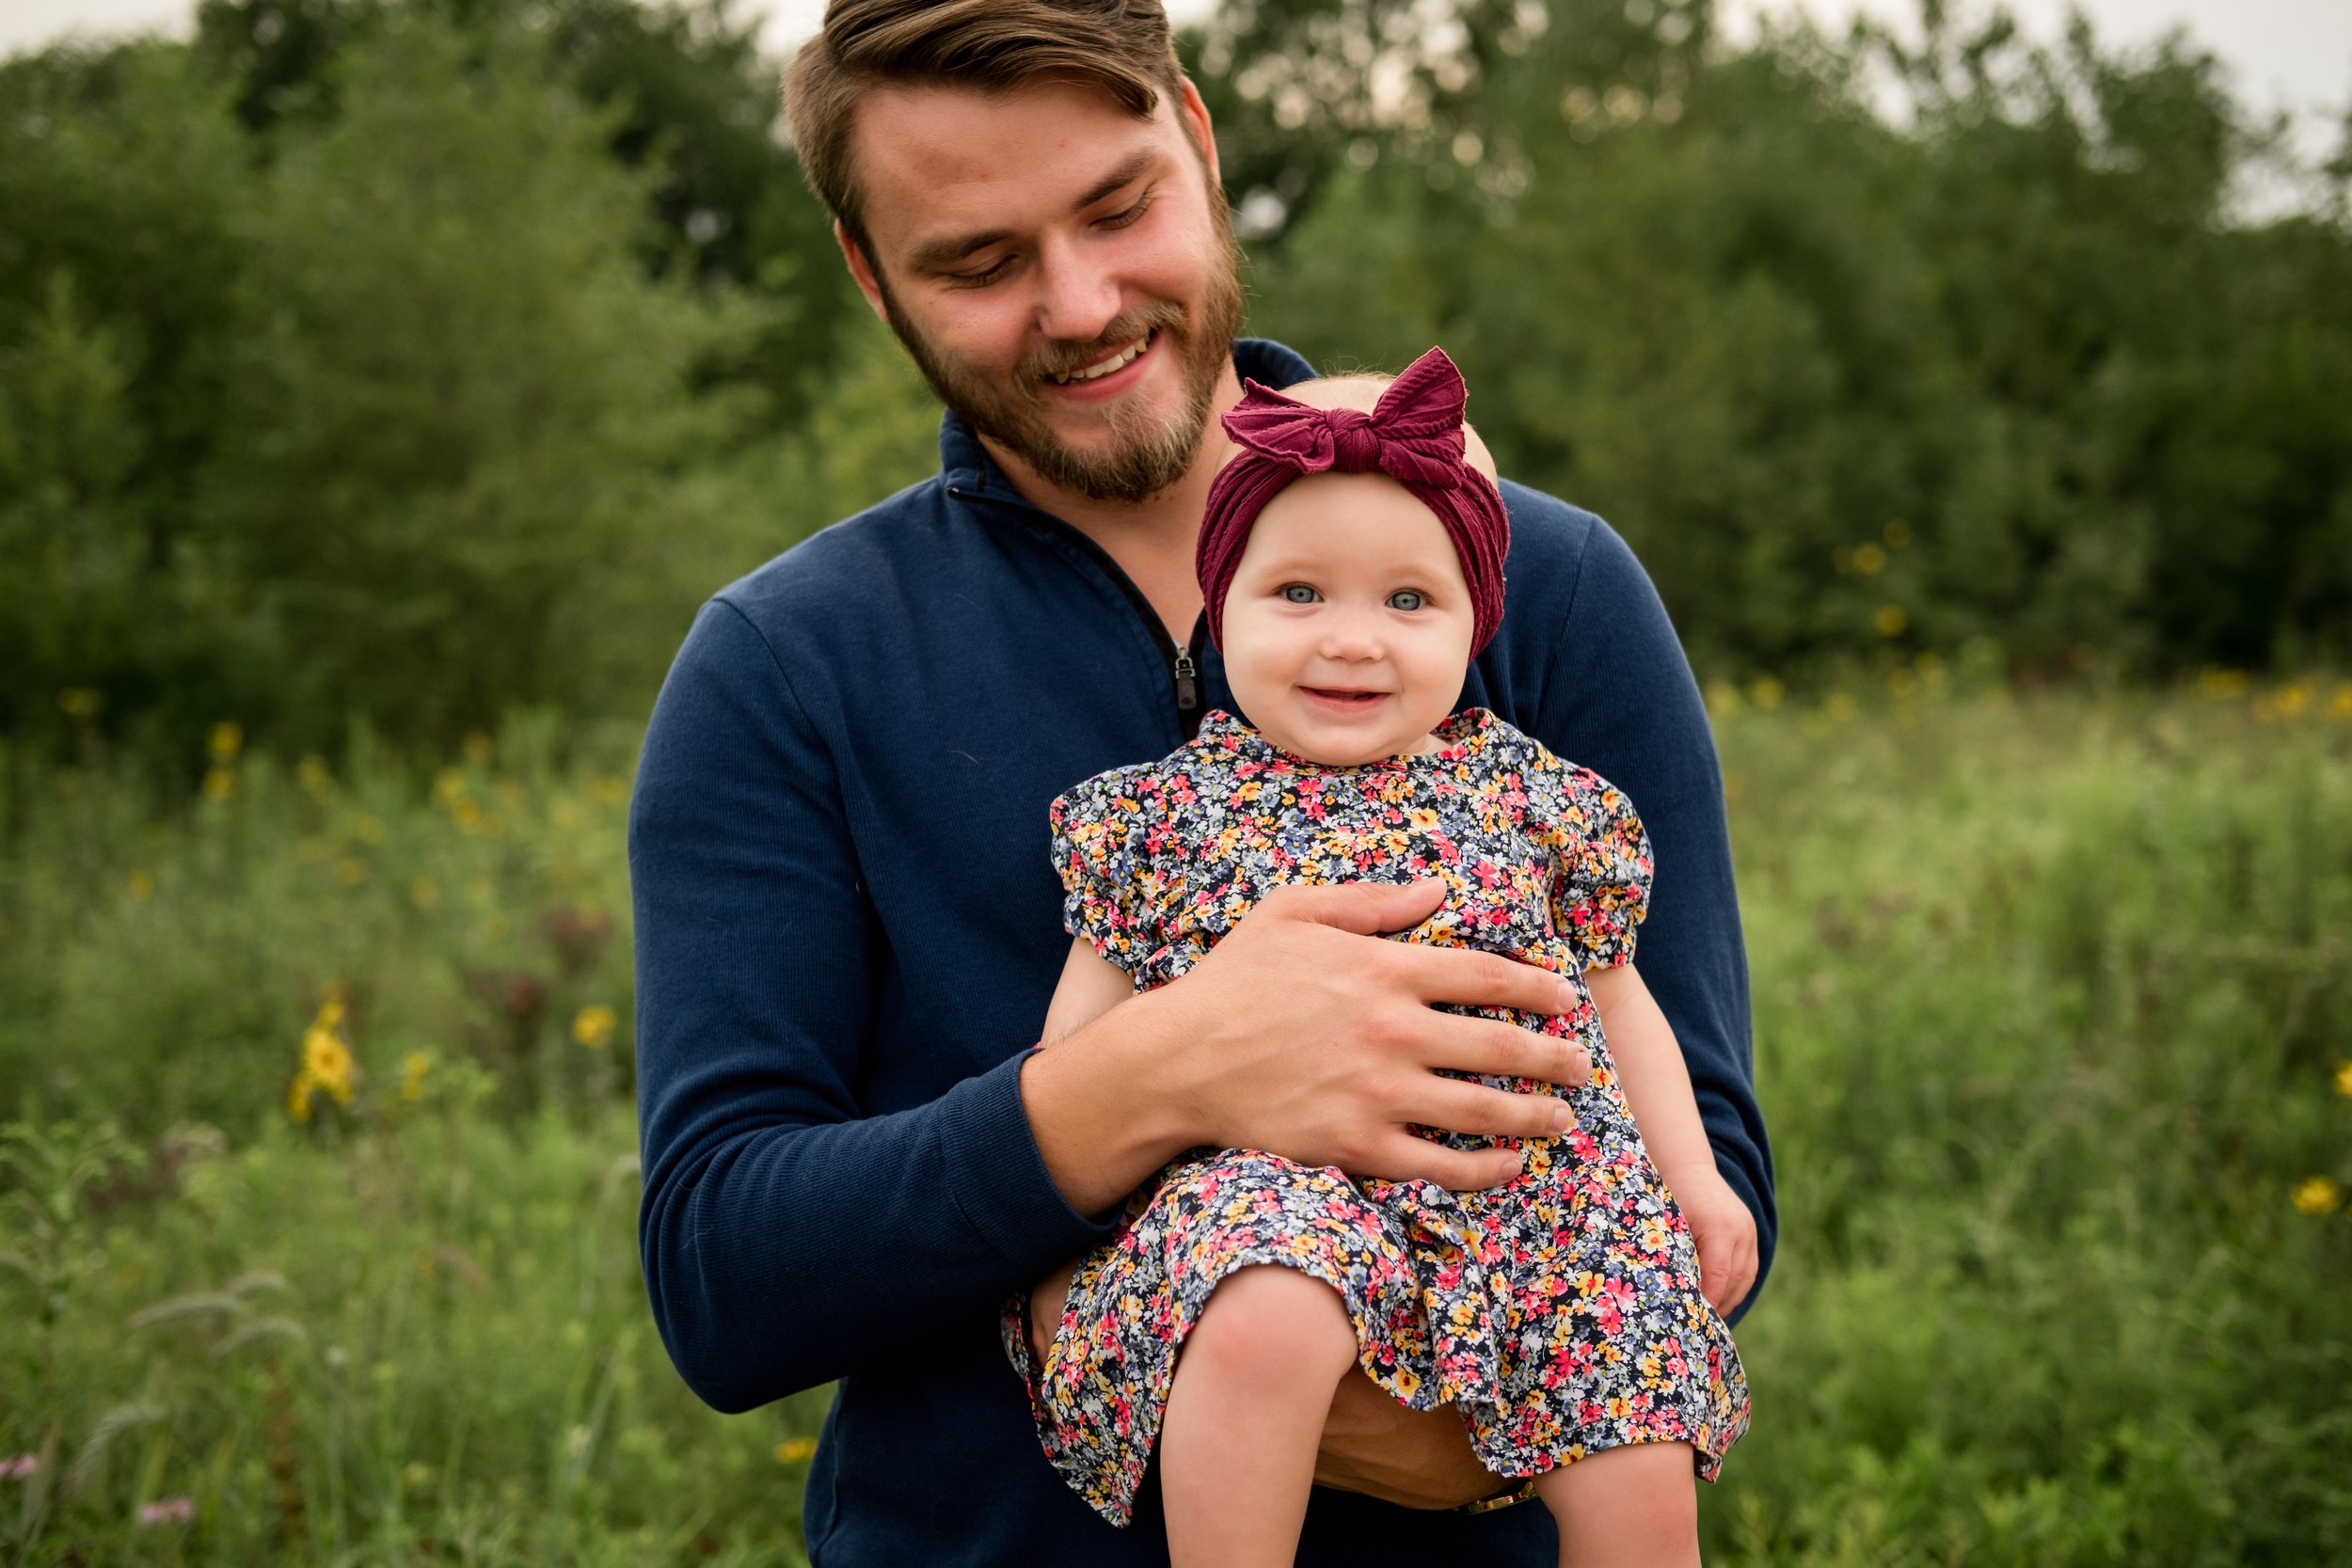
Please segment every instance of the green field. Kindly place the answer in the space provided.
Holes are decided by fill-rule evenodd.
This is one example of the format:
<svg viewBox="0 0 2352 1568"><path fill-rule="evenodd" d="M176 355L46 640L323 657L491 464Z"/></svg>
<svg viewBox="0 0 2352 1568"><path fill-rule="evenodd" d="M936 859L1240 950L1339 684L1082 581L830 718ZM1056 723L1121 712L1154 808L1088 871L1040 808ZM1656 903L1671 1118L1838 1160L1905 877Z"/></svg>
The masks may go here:
<svg viewBox="0 0 2352 1568"><path fill-rule="evenodd" d="M646 1312L635 1261L628 928L621 834L630 737L518 723L436 767L358 750L346 766L250 753L226 726L189 762L185 798L159 798L90 743L79 767L0 758L0 1561L26 1563L798 1563L799 1491L822 1396L738 1418L704 1410L671 1372ZM2352 683L2256 686L2218 673L2181 692L1956 690L1933 663L1811 699L1763 683L1709 692L1725 757L1755 985L1759 1077L1779 1164L1783 1243L1772 1282L1740 1332L1756 1393L1756 1429L1702 1503L1711 1561L1838 1563L2310 1563L2352 1556Z"/></svg>

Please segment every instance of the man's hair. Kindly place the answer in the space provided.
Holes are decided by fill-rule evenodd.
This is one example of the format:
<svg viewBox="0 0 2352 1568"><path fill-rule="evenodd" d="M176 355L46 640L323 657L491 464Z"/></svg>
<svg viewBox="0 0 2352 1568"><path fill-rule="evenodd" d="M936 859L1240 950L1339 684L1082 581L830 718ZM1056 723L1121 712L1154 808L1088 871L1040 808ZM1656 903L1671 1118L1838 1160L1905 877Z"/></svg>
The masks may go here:
<svg viewBox="0 0 2352 1568"><path fill-rule="evenodd" d="M786 103L792 143L812 189L858 246L872 260L852 166L851 132L859 102L867 90L885 86L946 85L992 94L1041 80L1097 86L1138 118L1152 114L1161 90L1179 95L1184 78L1166 15L1158 0L831 0L821 32L798 49L786 73Z"/></svg>

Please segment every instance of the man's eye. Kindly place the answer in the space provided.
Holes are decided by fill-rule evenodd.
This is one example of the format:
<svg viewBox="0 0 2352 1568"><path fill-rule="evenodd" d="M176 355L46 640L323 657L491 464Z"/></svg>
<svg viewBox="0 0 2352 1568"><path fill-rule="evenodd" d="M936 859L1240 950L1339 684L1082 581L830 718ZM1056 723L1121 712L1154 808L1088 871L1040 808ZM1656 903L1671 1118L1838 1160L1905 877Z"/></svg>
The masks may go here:
<svg viewBox="0 0 2352 1568"><path fill-rule="evenodd" d="M1289 602L1296 604L1311 604L1319 598L1317 592L1309 585L1295 583L1285 586L1281 591L1282 596Z"/></svg>
<svg viewBox="0 0 2352 1568"><path fill-rule="evenodd" d="M1387 602L1391 608L1405 611L1418 610L1425 605L1425 596L1418 591L1401 590L1390 595Z"/></svg>
<svg viewBox="0 0 2352 1568"><path fill-rule="evenodd" d="M956 273L947 275L958 286L973 287L984 285L993 281L1004 274L1011 264L1011 257L1004 257L984 270L975 273Z"/></svg>
<svg viewBox="0 0 2352 1568"><path fill-rule="evenodd" d="M1100 221L1102 227L1112 230L1123 229L1140 220L1149 210L1154 199L1154 190L1147 189L1141 197L1129 207Z"/></svg>

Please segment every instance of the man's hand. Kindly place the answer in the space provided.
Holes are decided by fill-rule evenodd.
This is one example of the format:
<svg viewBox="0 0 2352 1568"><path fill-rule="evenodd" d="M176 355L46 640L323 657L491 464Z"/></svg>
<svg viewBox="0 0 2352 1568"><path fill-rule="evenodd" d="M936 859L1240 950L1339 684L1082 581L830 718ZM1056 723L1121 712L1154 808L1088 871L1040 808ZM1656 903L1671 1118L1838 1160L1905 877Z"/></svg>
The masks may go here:
<svg viewBox="0 0 2352 1568"><path fill-rule="evenodd" d="M1083 1212L1103 1212L1177 1152L1197 1146L1253 1148L1359 1175L1427 1179L1459 1191L1502 1185L1521 1170L1517 1149L1454 1150L1407 1131L1414 1124L1469 1134L1521 1138L1557 1135L1572 1119L1565 1101L1438 1075L1437 1069L1580 1085L1591 1070L1582 1046L1503 1021L1435 1011L1441 1003L1560 1014L1577 1006L1569 982L1549 971L1496 955L1383 940L1375 933L1411 928L1440 907L1445 884L1436 881L1279 888L1269 893L1192 971L1168 986L1127 1001L1030 1058L1023 1072L1024 1100L1041 1154L1069 1201Z"/></svg>
<svg viewBox="0 0 2352 1568"><path fill-rule="evenodd" d="M1754 1215L1711 1165L1692 1168L1667 1179L1669 1187L1691 1227L1699 1260L1703 1295L1718 1312L1726 1314L1745 1297L1755 1281L1758 1265L1757 1229Z"/></svg>
<svg viewBox="0 0 2352 1568"><path fill-rule="evenodd" d="M1448 1404L1424 1413L1406 1410L1359 1370L1341 1380L1318 1450L1314 1478L1317 1484L1365 1494L1404 1507L1429 1510L1457 1508L1488 1497L1512 1483L1486 1470L1473 1455L1460 1412Z"/></svg>

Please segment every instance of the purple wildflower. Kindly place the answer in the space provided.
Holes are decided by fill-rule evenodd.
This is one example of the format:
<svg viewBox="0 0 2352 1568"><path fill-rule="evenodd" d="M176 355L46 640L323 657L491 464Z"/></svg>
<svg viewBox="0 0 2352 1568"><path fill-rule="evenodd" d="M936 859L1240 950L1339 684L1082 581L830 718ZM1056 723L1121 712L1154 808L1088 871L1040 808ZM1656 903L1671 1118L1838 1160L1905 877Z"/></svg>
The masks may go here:
<svg viewBox="0 0 2352 1568"><path fill-rule="evenodd" d="M138 1513L138 1524L152 1527L169 1524L185 1524L193 1520L193 1500L185 1495L159 1499L142 1505Z"/></svg>

